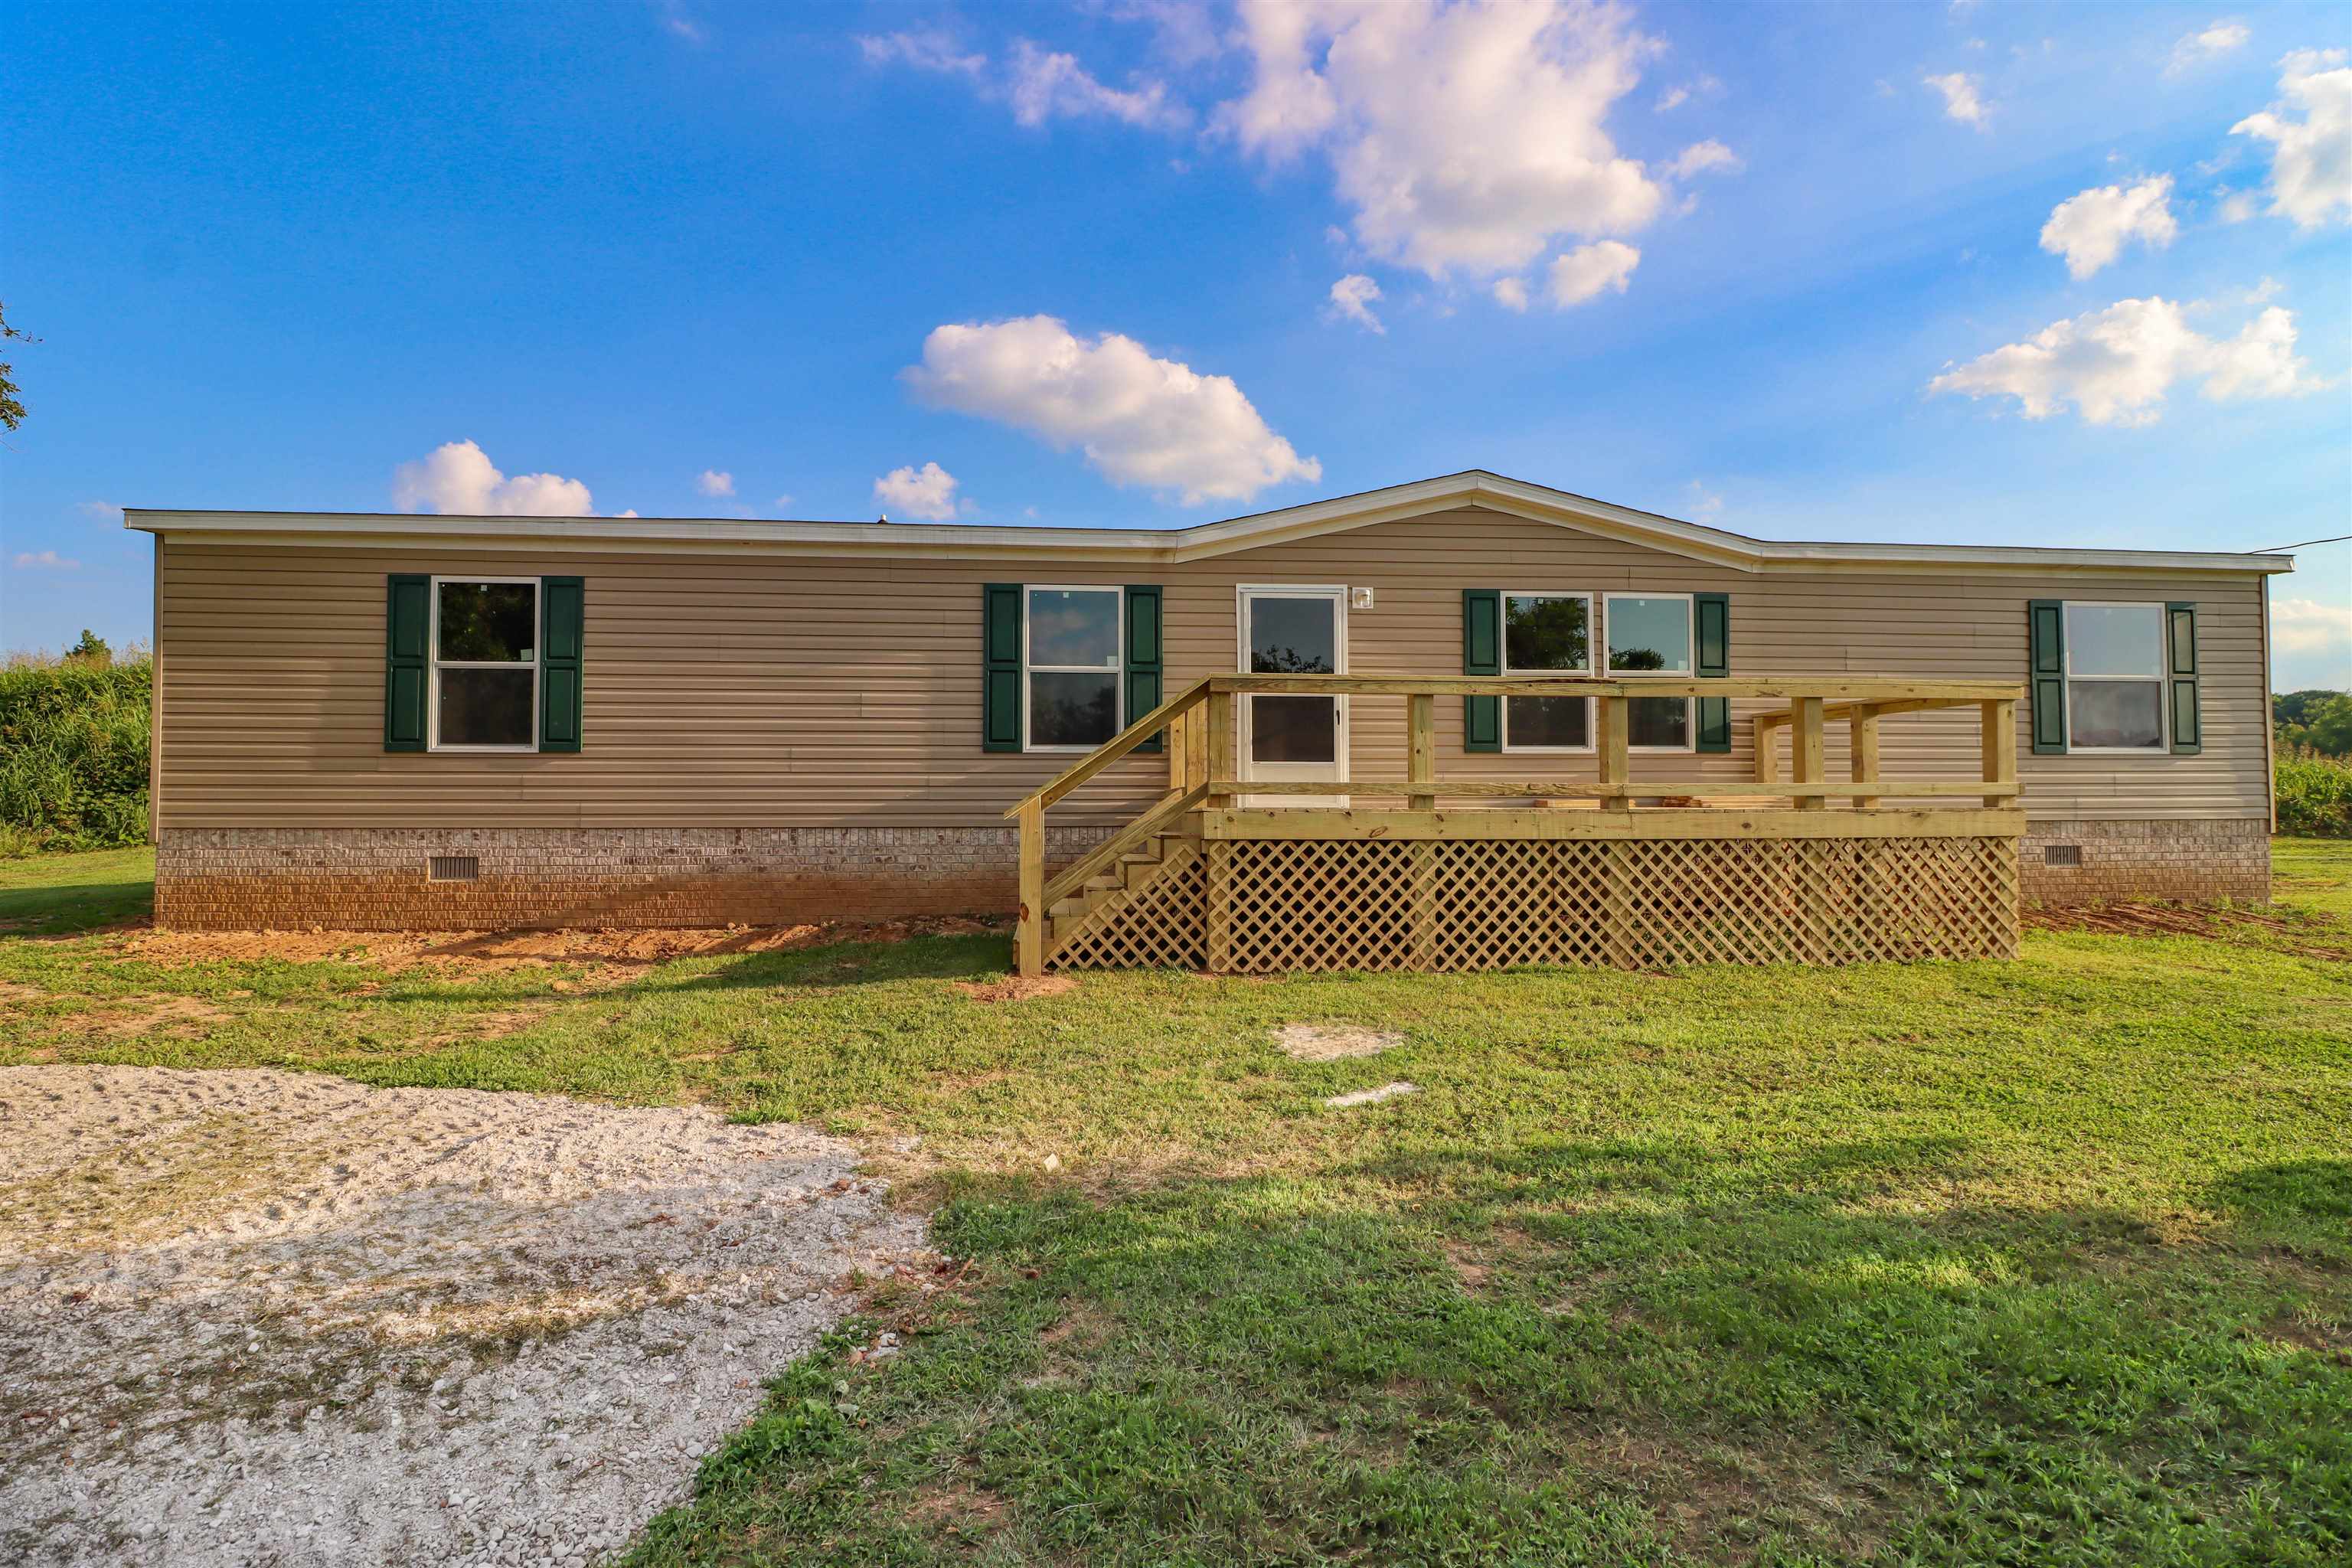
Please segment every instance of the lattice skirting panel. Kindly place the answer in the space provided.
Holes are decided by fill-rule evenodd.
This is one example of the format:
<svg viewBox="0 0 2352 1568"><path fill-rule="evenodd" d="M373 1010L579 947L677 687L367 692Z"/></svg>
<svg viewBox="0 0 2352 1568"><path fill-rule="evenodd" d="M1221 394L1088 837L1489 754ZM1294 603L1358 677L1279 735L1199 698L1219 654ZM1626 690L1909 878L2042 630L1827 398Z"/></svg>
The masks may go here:
<svg viewBox="0 0 2352 1568"><path fill-rule="evenodd" d="M2018 868L2012 837L1772 839L1208 840L1202 851L1091 912L1055 954L1055 967L1198 966L1229 973L1316 970L1477 970L1520 964L1578 964L1643 968L1708 963L1826 964L1937 958L2014 957L2017 944Z"/></svg>
<svg viewBox="0 0 2352 1568"><path fill-rule="evenodd" d="M1188 841L1170 840L1161 868L1137 887L1119 892L1067 928L1055 931L1049 966L1057 969L1160 967L1203 968L1206 964L1206 862Z"/></svg>

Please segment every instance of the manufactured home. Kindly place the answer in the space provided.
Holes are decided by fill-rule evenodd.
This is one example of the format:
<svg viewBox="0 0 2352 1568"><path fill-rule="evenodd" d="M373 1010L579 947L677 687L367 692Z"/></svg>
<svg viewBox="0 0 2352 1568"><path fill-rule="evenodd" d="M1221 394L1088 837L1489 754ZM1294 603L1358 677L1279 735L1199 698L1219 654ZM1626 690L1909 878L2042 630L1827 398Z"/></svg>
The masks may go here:
<svg viewBox="0 0 2352 1568"><path fill-rule="evenodd" d="M2270 790L2265 585L2284 554L1766 542L1475 471L1170 531L669 519L485 517L131 510L156 547L153 796L159 921L186 928L715 925L1019 910L1024 965L1175 962L1222 969L1894 956L2008 951L2019 900L2266 898Z"/></svg>

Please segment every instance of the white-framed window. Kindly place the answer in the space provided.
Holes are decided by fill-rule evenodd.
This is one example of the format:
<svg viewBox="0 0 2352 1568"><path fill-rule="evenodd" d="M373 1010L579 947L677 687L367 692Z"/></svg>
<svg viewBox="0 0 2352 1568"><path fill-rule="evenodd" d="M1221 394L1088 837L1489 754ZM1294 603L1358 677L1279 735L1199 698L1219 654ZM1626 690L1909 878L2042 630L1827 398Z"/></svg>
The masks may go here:
<svg viewBox="0 0 2352 1568"><path fill-rule="evenodd" d="M1602 622L1610 674L1633 679L1647 676L1691 676L1694 671L1694 596L1689 594L1605 594ZM1629 749L1637 752L1690 752L1696 749L1691 698L1633 698L1628 704Z"/></svg>
<svg viewBox="0 0 2352 1568"><path fill-rule="evenodd" d="M435 752L535 752L539 746L541 612L538 578L436 577L432 579L428 746Z"/></svg>
<svg viewBox="0 0 2352 1568"><path fill-rule="evenodd" d="M2154 602L2065 601L2063 608L2068 750L2072 752L2150 754L2166 752L2166 605Z"/></svg>
<svg viewBox="0 0 2352 1568"><path fill-rule="evenodd" d="M1503 596L1503 674L1509 675L1567 673L1589 674L1591 670L1593 596L1590 594L1549 592L1505 593ZM1589 752L1594 749L1591 697L1507 697L1503 700L1503 747L1506 752Z"/></svg>
<svg viewBox="0 0 2352 1568"><path fill-rule="evenodd" d="M1123 727L1124 622L1121 588L1084 585L1029 585L1024 589L1023 712L1024 751L1088 752L1117 736Z"/></svg>

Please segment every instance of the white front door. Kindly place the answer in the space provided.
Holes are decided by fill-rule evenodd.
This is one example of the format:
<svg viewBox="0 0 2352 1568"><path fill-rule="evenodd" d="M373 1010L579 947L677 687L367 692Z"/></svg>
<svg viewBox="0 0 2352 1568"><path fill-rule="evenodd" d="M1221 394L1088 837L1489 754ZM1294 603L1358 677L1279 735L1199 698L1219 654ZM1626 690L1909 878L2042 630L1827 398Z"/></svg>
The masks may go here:
<svg viewBox="0 0 2352 1568"><path fill-rule="evenodd" d="M1237 708L1240 778L1270 782L1345 782L1349 773L1348 699L1341 697L1277 694L1243 695ZM1347 672L1346 587L1243 586L1239 591L1239 669L1244 674L1343 674ZM1346 795L1244 796L1243 805L1346 805Z"/></svg>

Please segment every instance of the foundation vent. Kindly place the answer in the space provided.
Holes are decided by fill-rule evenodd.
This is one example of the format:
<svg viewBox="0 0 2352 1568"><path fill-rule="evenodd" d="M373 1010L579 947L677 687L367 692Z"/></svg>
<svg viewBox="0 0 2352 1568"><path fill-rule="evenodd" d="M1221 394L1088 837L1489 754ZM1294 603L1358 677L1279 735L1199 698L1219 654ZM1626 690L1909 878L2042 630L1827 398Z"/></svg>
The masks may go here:
<svg viewBox="0 0 2352 1568"><path fill-rule="evenodd" d="M2043 849L2044 864L2050 867L2080 867L2083 863L2082 847L2079 844L2046 845Z"/></svg>
<svg viewBox="0 0 2352 1568"><path fill-rule="evenodd" d="M433 856L428 858L428 880L435 882L476 882L478 879L478 858L475 856Z"/></svg>

